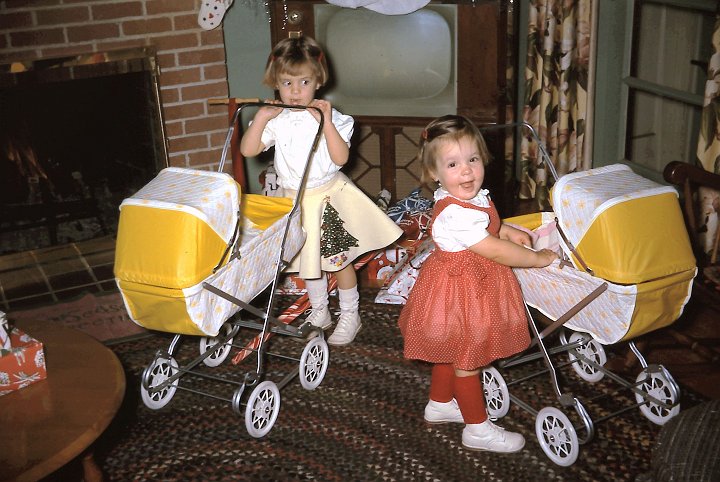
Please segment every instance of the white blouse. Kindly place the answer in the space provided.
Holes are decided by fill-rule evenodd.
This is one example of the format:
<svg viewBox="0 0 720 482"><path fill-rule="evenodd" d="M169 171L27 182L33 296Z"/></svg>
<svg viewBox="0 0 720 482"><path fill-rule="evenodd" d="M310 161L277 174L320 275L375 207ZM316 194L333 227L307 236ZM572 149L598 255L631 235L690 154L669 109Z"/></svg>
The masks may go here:
<svg viewBox="0 0 720 482"><path fill-rule="evenodd" d="M440 249L450 252L462 251L479 242L490 234L487 230L490 221L489 216L486 212L468 208L455 204L450 204L436 218L433 224L432 235L434 241ZM481 207L486 208L490 206L488 190L482 188L474 198L465 202ZM442 188L438 188L434 194L435 202L452 195Z"/></svg>
<svg viewBox="0 0 720 482"><path fill-rule="evenodd" d="M295 190L299 188L303 173L319 124L308 110L284 109L279 115L268 122L262 134L261 141L267 149L275 145L274 164L281 186L288 189ZM332 161L327 146L327 142L323 134L320 140L317 150L312 160L306 187L311 188L319 187L332 179L342 166L337 165ZM354 127L354 121L352 117L341 113L333 108L332 113L332 121L342 138L349 146ZM325 122L331 121L325 118Z"/></svg>

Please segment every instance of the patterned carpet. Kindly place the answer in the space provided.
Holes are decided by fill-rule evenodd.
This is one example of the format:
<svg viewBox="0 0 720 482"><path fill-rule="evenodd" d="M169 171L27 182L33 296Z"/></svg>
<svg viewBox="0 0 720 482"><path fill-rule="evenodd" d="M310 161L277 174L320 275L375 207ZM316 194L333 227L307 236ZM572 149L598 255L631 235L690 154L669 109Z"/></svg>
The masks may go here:
<svg viewBox="0 0 720 482"><path fill-rule="evenodd" d="M169 405L158 411L147 409L139 397L140 374L159 348L166 349L171 338L163 333L111 346L125 366L128 378L126 399L122 411L95 447L95 456L109 481L241 480L396 481L560 480L577 481L632 480L649 469L651 450L660 430L635 408L596 425L596 436L581 448L577 462L566 469L553 463L543 452L534 433L535 417L514 404L498 425L524 433L527 446L518 454L502 455L464 450L460 444L461 424L427 426L421 419L429 387L429 366L402 360L402 341L396 323L400 307L372 304L372 297L364 293L361 307L364 328L352 346L330 348L330 364L325 379L315 391L304 390L296 378L281 391L281 408L277 421L268 435L260 439L252 438L245 429L244 416L234 413L229 402L178 390ZM565 368L561 387L583 400L592 418L605 412L606 406L623 400L625 395L611 394L618 386L604 380L594 385L579 379L572 370ZM560 408L547 375L511 387L511 393L529 402L536 410L548 405ZM255 371L255 355L234 366L229 359L210 373L239 379L248 371ZM276 381L299 367L295 362L271 357L264 378ZM269 343L270 351L299 357L304 345L286 337L274 337ZM212 390L230 399L233 386L181 377L179 385ZM181 365L197 355L198 340L188 336L177 357ZM538 367L531 364L500 371L508 382ZM683 394L683 410L700 402L697 398ZM600 401L588 401L599 392L610 396ZM578 422L574 412L565 412L574 423Z"/></svg>

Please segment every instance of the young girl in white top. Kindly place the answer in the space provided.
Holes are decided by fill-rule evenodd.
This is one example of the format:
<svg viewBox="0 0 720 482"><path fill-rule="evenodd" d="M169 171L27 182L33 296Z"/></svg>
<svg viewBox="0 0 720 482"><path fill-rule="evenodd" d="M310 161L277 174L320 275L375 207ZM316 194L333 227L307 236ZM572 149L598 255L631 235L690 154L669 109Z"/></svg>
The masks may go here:
<svg viewBox="0 0 720 482"><path fill-rule="evenodd" d="M324 120L322 135L318 148L312 159L302 202L302 222L307 235L305 245L286 271L297 272L305 280L312 310L307 320L324 330L333 325L329 310L326 272L334 272L338 282L340 313L335 331L327 340L331 345L346 345L354 339L362 325L358 312L359 300L356 274L352 263L360 254L387 246L400 236L402 230L389 218L340 171L348 160L354 119L333 109L329 102L315 98L316 92L328 81L328 69L324 53L316 41L308 37L286 38L275 46L268 60L263 82L278 92L280 100L268 103L317 107L322 111ZM241 153L245 156L254 156L274 146L274 166L285 195L293 197L299 189L304 168L321 118L316 109L290 109L263 105L241 139Z"/></svg>
<svg viewBox="0 0 720 482"><path fill-rule="evenodd" d="M531 240L526 233L502 223L486 189L481 189L484 178L484 166L491 159L485 142L476 126L464 117L451 115L439 118L430 123L422 133L420 152L423 181L437 181L441 186L434 192L435 206L429 229L437 248L423 264L417 281L399 318L399 325L404 338L404 356L433 363L429 399L423 418L430 423L466 423L462 436L462 445L469 449L502 452L518 452L525 444L521 434L506 431L490 422L486 411L480 369L495 360L515 354L529 346L528 323L519 285L510 267L545 267L557 258L556 254L548 250L534 251L528 248Z"/></svg>

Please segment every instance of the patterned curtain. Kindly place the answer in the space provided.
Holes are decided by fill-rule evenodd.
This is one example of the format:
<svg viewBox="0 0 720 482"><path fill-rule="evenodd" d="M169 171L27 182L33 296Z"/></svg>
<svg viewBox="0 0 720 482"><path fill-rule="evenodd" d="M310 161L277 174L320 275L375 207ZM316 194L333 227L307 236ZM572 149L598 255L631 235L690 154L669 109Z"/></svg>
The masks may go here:
<svg viewBox="0 0 720 482"><path fill-rule="evenodd" d="M582 163L588 103L588 77L592 23L592 0L531 0L529 7L528 54L525 75L525 97L523 119L534 127L545 145L559 175L583 169ZM521 174L519 195L521 199L536 199L538 207L543 211L549 208L549 189L554 181L548 170L539 164L539 155L536 144L524 137L521 148Z"/></svg>
<svg viewBox="0 0 720 482"><path fill-rule="evenodd" d="M708 77L705 87L704 101L697 150L697 156L705 170L720 174L720 15L717 15L712 40L714 50L708 65Z"/></svg>

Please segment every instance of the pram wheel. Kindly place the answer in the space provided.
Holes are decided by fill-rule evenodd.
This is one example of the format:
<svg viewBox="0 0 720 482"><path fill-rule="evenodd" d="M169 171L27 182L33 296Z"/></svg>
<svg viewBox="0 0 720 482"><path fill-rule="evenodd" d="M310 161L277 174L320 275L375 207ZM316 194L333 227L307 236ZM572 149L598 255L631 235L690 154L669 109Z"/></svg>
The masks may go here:
<svg viewBox="0 0 720 482"><path fill-rule="evenodd" d="M535 425L536 435L541 446L546 455L556 464L565 467L572 465L577 459L579 452L579 441L574 427L566 415L561 411L553 407L545 407L538 412Z"/></svg>
<svg viewBox="0 0 720 482"><path fill-rule="evenodd" d="M167 405L174 395L178 385L179 379L175 379L174 381L163 388L152 393L150 391L164 382L178 372L178 365L176 361L173 357L168 357L158 356L155 360L148 365L143 372L141 380L141 397L145 405L149 408L155 410L160 409Z"/></svg>
<svg viewBox="0 0 720 482"><path fill-rule="evenodd" d="M307 390L312 390L318 387L324 378L329 362L329 351L327 343L322 337L315 337L310 340L305 347L302 353L299 365L299 373L300 383L303 388Z"/></svg>
<svg viewBox="0 0 720 482"><path fill-rule="evenodd" d="M574 370L584 380L594 383L600 381L604 376L605 373L583 360L578 358L577 353L590 360L598 365L603 366L607 361L607 357L603 346L594 339L590 339L576 348L570 350L568 354ZM590 336L575 332L569 337L569 343L572 344L582 340Z"/></svg>
<svg viewBox="0 0 720 482"><path fill-rule="evenodd" d="M225 344L215 349L214 352L202 360L204 364L211 367L216 367L223 363L231 351L231 345L234 338L230 338ZM224 323L217 337L201 337L199 344L200 355L204 355L208 349L213 347L222 339L230 335L233 328L230 323Z"/></svg>
<svg viewBox="0 0 720 482"><path fill-rule="evenodd" d="M245 423L248 433L253 437L260 438L266 435L272 428L278 416L280 407L280 394L277 385L271 381L263 381L250 393L245 412Z"/></svg>
<svg viewBox="0 0 720 482"><path fill-rule="evenodd" d="M659 425L663 425L680 412L680 405L675 403L679 400L679 391L676 383L668 372L663 367L656 365L650 365L640 372L636 379L636 386L645 394L635 393L637 403L641 404L639 407L642 414L652 422ZM649 395L663 403L671 406L669 409L648 399L646 395Z"/></svg>
<svg viewBox="0 0 720 482"><path fill-rule="evenodd" d="M497 369L493 367L483 369L482 374L483 387L488 415L494 419L502 418L508 413L510 405L510 399L508 389L504 379Z"/></svg>

